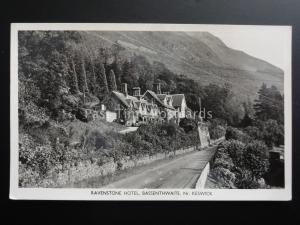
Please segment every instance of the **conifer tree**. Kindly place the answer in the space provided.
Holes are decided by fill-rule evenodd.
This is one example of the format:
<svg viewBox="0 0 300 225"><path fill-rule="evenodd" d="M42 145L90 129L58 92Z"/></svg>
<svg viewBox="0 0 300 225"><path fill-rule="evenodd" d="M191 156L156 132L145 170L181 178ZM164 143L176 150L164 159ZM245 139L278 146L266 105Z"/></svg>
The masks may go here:
<svg viewBox="0 0 300 225"><path fill-rule="evenodd" d="M81 70L83 82L83 92L85 93L89 93L89 89L88 86L86 73L85 66L84 58L82 56L81 61L81 68L82 72Z"/></svg>
<svg viewBox="0 0 300 225"><path fill-rule="evenodd" d="M115 75L114 71L111 69L109 73L110 86L110 90L112 91L117 90L117 87Z"/></svg>
<svg viewBox="0 0 300 225"><path fill-rule="evenodd" d="M283 96L278 90L275 86L268 88L265 83L264 83L258 92L259 96L257 100L256 101L255 99L256 103L254 106L256 119L257 118L264 121L271 119L278 121L282 125L284 121L284 105Z"/></svg>
<svg viewBox="0 0 300 225"><path fill-rule="evenodd" d="M71 67L72 73L71 71L72 81L72 91L77 94L78 93L79 93L78 79L76 70L75 63L73 58L71 58Z"/></svg>
<svg viewBox="0 0 300 225"><path fill-rule="evenodd" d="M106 73L104 66L104 65L101 61L99 64L99 70L98 81L100 89L101 87L103 88L105 93L109 93L109 89L108 84Z"/></svg>

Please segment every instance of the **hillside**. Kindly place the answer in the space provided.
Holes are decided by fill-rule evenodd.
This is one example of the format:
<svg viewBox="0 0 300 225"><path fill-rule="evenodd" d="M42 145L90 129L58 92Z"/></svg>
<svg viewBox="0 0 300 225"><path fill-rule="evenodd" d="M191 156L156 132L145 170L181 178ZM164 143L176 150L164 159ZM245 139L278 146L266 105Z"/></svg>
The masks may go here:
<svg viewBox="0 0 300 225"><path fill-rule="evenodd" d="M273 84L282 92L283 86L283 74L282 70L266 62L250 56L243 52L228 48L220 39L206 32L189 33L181 32L95 31L41 31L27 32L19 32L19 106L22 112L32 116L24 119L38 117L43 121L49 116L53 119L58 118L62 109L74 114L81 107L90 107L108 99L111 90L120 90L121 83L128 83L128 92L132 94L132 88L139 86L142 93L153 88L153 84L159 82L163 92L178 93L185 94L188 107L195 112L199 110L199 98L206 109L214 111L215 116L227 120L231 123L237 123L244 115L244 103L249 103L258 98L257 92L264 82L268 85Z"/></svg>
<svg viewBox="0 0 300 225"><path fill-rule="evenodd" d="M172 72L179 74L184 74L193 79L198 80L204 85L211 83L215 83L220 84L226 81L232 84L234 90L245 95L255 98L255 94L264 81L267 85L276 85L282 92L283 88L283 71L269 63L251 56L241 51L235 50L228 47L218 38L207 32L152 32L124 31L116 32L94 31L84 32L87 41L94 46L96 44L103 46L109 46L116 42L126 50L123 53L127 58L135 55L140 55L144 56L151 62L156 61L161 62L167 66Z"/></svg>

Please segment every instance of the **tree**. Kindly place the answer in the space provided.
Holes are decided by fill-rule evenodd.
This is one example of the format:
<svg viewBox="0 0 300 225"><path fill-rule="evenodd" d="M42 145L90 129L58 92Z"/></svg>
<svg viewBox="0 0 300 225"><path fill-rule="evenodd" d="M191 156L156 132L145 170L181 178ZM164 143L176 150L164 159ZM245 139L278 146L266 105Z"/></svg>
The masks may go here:
<svg viewBox="0 0 300 225"><path fill-rule="evenodd" d="M98 64L98 69L99 67L98 72L97 81L99 88L99 92L106 94L110 93L109 92L109 89L106 73L104 65L101 61Z"/></svg>
<svg viewBox="0 0 300 225"><path fill-rule="evenodd" d="M71 75L72 79L70 80L72 80L71 85L71 91L76 94L80 93L79 92L78 79L76 69L75 63L73 58L71 58L71 66L72 70Z"/></svg>
<svg viewBox="0 0 300 225"><path fill-rule="evenodd" d="M113 91L117 90L117 87L115 75L113 70L110 70L109 73L109 81L110 79L109 85L110 83L109 87L110 85L110 90Z"/></svg>
<svg viewBox="0 0 300 225"><path fill-rule="evenodd" d="M111 46L111 51L114 58L115 63L118 59L118 57L121 51L125 50L125 48L121 46L121 45L116 42Z"/></svg>
<svg viewBox="0 0 300 225"><path fill-rule="evenodd" d="M83 34L79 32L82 43L82 47L84 51L84 54L88 57L91 70L92 78L91 86L92 88L92 92L95 94L97 88L96 85L96 76L94 63L93 54L92 50L86 45L87 40Z"/></svg>
<svg viewBox="0 0 300 225"><path fill-rule="evenodd" d="M263 139L268 147L272 148L275 144L275 146L283 145L284 143L284 129L283 125L277 124L279 123L275 120L270 119L263 123L262 131L262 135Z"/></svg>
<svg viewBox="0 0 300 225"><path fill-rule="evenodd" d="M122 83L127 83L129 88L131 88L135 87L138 83L138 79L135 77L134 77L133 64L131 62L127 61L125 61L122 68L123 72L122 81Z"/></svg>
<svg viewBox="0 0 300 225"><path fill-rule="evenodd" d="M241 128L242 127L245 127L252 126L253 122L253 120L249 115L247 112L244 117L240 123Z"/></svg>
<svg viewBox="0 0 300 225"><path fill-rule="evenodd" d="M265 83L264 82L258 93L259 94L258 99L255 100L256 104L254 105L255 113L256 118L260 120L265 121L269 119L273 119L278 121L281 124L285 123L284 122L284 98L275 86L271 86L270 88L267 87Z"/></svg>
<svg viewBox="0 0 300 225"><path fill-rule="evenodd" d="M248 101L247 102L243 102L244 116L239 125L241 126L239 127L245 127L252 126L253 122L253 117L254 113L253 110L253 106L249 98L248 97Z"/></svg>
<svg viewBox="0 0 300 225"><path fill-rule="evenodd" d="M244 128L244 132L254 139L258 140L262 140L263 136L263 134L261 130L256 126L246 126L248 127Z"/></svg>
<svg viewBox="0 0 300 225"><path fill-rule="evenodd" d="M83 57L81 57L81 71L82 87L83 93L89 93L89 89L87 79L86 71L85 66L85 62Z"/></svg>
<svg viewBox="0 0 300 225"><path fill-rule="evenodd" d="M115 75L116 81L117 86L120 86L121 85L122 71L122 67L121 60L116 59L110 66L110 68L114 71Z"/></svg>
<svg viewBox="0 0 300 225"><path fill-rule="evenodd" d="M240 121L239 121L242 116L242 111L241 106L237 98L236 98L231 90L231 86L229 84L225 84L221 86L214 84L210 84L204 88L204 91L205 95L202 102L203 106L206 110L207 111L211 111L214 118L218 118L221 119L226 120L229 125L238 125Z"/></svg>

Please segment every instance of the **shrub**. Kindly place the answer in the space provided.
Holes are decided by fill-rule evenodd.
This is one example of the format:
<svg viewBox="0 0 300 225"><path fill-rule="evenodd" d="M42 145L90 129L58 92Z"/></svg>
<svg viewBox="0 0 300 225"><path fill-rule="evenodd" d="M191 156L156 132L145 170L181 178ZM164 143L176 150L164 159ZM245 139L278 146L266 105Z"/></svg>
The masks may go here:
<svg viewBox="0 0 300 225"><path fill-rule="evenodd" d="M195 131L197 128L197 124L195 120L190 118L185 118L181 120L179 124L179 126L183 128L185 132Z"/></svg>
<svg viewBox="0 0 300 225"><path fill-rule="evenodd" d="M139 146L143 149L147 149L148 153L150 150L152 155L153 151L157 152L162 151L167 152L176 150L180 148L187 147L192 145L196 145L199 143L199 139L197 131L198 130L190 131L187 133L180 127L174 123L167 123L163 124L159 124L145 125L140 126L137 132L125 135L125 139L128 143L132 143L133 146ZM139 135L139 138L135 137Z"/></svg>
<svg viewBox="0 0 300 225"><path fill-rule="evenodd" d="M263 142L259 141L254 141L250 143L245 147L244 160L244 167L251 171L253 175L257 178L261 178L268 170L269 165L268 158L268 151L267 147Z"/></svg>
<svg viewBox="0 0 300 225"><path fill-rule="evenodd" d="M279 125L276 120L272 120L270 119L263 123L263 129L262 131L263 135L263 139L268 147L272 148L274 145L277 146L284 144L284 127L283 125Z"/></svg>
<svg viewBox="0 0 300 225"><path fill-rule="evenodd" d="M159 130L167 136L172 137L174 137L179 131L179 127L174 123L164 123L166 124L161 124L163 125L159 126L160 128Z"/></svg>
<svg viewBox="0 0 300 225"><path fill-rule="evenodd" d="M42 176L45 176L48 171L51 167L52 161L52 148L50 145L40 146L34 146L32 145L28 146L20 143L19 146L19 162L31 169L34 170Z"/></svg>
<svg viewBox="0 0 300 225"><path fill-rule="evenodd" d="M226 130L226 122L222 121L224 120L217 119L213 119L209 121L208 122L208 127L211 139L217 139L222 137L225 136Z"/></svg>
<svg viewBox="0 0 300 225"><path fill-rule="evenodd" d="M233 162L231 158L228 153L223 151L223 153L220 148L220 152L219 150L215 158L215 160L213 166L214 168L219 167L225 168L226 169L233 170L234 166Z"/></svg>
<svg viewBox="0 0 300 225"><path fill-rule="evenodd" d="M222 156L226 158L230 157L230 158L232 161L234 166L238 166L239 167L243 166L243 160L244 162L243 156L245 145L245 144L237 140L228 140L230 141L226 141L218 146L218 155L220 150L220 156ZM233 169L234 167L232 166L231 168ZM227 154L228 156L228 157L226 156Z"/></svg>
<svg viewBox="0 0 300 225"><path fill-rule="evenodd" d="M113 147L112 132L107 133L103 133L98 130L92 130L87 136L86 143L86 147L89 151L89 152L97 150L103 148L108 149L106 148L111 148Z"/></svg>
<svg viewBox="0 0 300 225"><path fill-rule="evenodd" d="M275 120L270 119L266 121L256 120L254 124L254 127L246 128L245 131L255 139L261 140L265 142L265 143L270 149L274 146L284 145L284 125L280 124ZM249 129L251 130L249 132L248 128Z"/></svg>
<svg viewBox="0 0 300 225"><path fill-rule="evenodd" d="M215 126L217 127L209 127L209 131L211 139L218 139L225 136L226 130L225 128L220 125Z"/></svg>
<svg viewBox="0 0 300 225"><path fill-rule="evenodd" d="M18 175L19 173L19 186L22 187L27 187L31 186L36 185L39 183L40 177L39 173L34 170L33 168L29 167L28 168L25 164L19 163L19 170Z"/></svg>
<svg viewBox="0 0 300 225"><path fill-rule="evenodd" d="M152 143L142 139L142 136L138 135L137 135L134 133L127 133L124 138L127 142L127 146L128 145L130 144L135 150L134 154L144 155L147 154L151 154L153 148ZM127 153L129 152L127 151L126 151ZM132 150L131 152L133 153Z"/></svg>
<svg viewBox="0 0 300 225"><path fill-rule="evenodd" d="M220 188L235 188L235 186L234 184L236 179L235 174L230 171L229 169L221 167L217 167L212 170L212 175L216 177L221 186Z"/></svg>
<svg viewBox="0 0 300 225"><path fill-rule="evenodd" d="M83 156L83 153L78 151L78 150L71 148L70 147L65 145L62 143L56 143L53 148L52 154L51 157L53 166L56 166L56 169L60 170L58 166L61 165L61 170L65 170L67 168L72 164L80 160L89 158L88 154Z"/></svg>
<svg viewBox="0 0 300 225"><path fill-rule="evenodd" d="M247 134L254 139L260 140L261 138L262 140L262 133L260 129L258 127L254 126L249 126L245 128L244 131Z"/></svg>
<svg viewBox="0 0 300 225"><path fill-rule="evenodd" d="M231 140L229 139L237 140L242 141L240 142L247 143L249 142L253 139L250 136L244 133L240 130L236 128L230 127L231 126L227 127L225 136L226 140Z"/></svg>
<svg viewBox="0 0 300 225"><path fill-rule="evenodd" d="M256 189L260 186L256 179L253 178L253 175L251 171L247 170L243 170L241 173L237 173L236 179L235 182L235 186L240 189Z"/></svg>
<svg viewBox="0 0 300 225"><path fill-rule="evenodd" d="M228 182L232 182L232 179L228 178L231 181L224 181L228 172L229 171L235 175L234 185L238 188L256 188L260 187L263 188L265 187L258 182L268 171L268 165L267 146L263 142L259 141L252 141L247 144L245 144L237 140L231 140L222 143L218 145L218 150L215 157L213 169L218 176L218 178L222 184L228 187Z"/></svg>

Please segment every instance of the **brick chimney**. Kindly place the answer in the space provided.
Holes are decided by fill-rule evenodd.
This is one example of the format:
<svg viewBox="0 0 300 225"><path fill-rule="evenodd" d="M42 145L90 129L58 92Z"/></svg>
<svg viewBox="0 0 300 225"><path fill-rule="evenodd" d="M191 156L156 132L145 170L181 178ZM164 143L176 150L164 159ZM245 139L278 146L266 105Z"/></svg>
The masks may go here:
<svg viewBox="0 0 300 225"><path fill-rule="evenodd" d="M133 96L139 98L140 96L140 87L135 87L131 90L133 90Z"/></svg>
<svg viewBox="0 0 300 225"><path fill-rule="evenodd" d="M126 97L128 95L127 84L128 83L122 83L121 86L121 91Z"/></svg>
<svg viewBox="0 0 300 225"><path fill-rule="evenodd" d="M156 94L161 94L161 84L159 83L154 83L153 85L153 89Z"/></svg>

